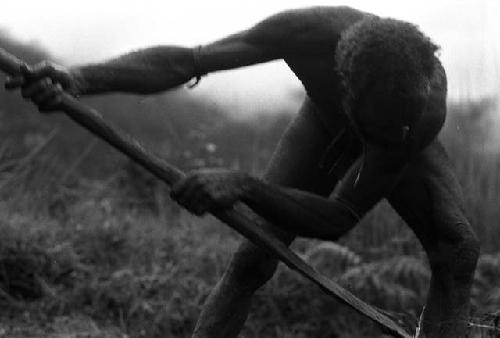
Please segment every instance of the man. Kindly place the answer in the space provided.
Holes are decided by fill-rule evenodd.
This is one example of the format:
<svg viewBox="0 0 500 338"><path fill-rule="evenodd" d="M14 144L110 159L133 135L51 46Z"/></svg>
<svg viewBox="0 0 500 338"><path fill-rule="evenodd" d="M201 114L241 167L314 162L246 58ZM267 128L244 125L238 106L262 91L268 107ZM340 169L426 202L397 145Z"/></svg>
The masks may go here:
<svg viewBox="0 0 500 338"><path fill-rule="evenodd" d="M172 189L172 197L198 216L216 208L229 207L239 199L272 223L268 227L287 245L298 235L334 241L347 232L381 199L386 198L418 236L429 257L432 276L427 304L422 315L421 335L427 337L451 338L464 337L469 308L469 294L479 250L477 239L464 215L462 194L440 143L436 137L444 122L446 110L446 80L444 71L434 54L438 48L413 25L392 19L384 19L346 7L315 7L283 12L268 18L249 29L197 48L163 46L132 52L106 62L67 69L44 63L22 71L22 75L8 80L6 86L11 89L21 87L23 96L32 99L42 111L57 110L62 89L77 96L117 91L148 94L170 89L211 72L241 67L282 58L305 86L307 97L298 114L283 136L262 180L243 173L220 170L195 171ZM195 329L194 337L236 337L246 319L252 294L274 274L277 261L245 240L235 254L229 267L209 297Z"/></svg>

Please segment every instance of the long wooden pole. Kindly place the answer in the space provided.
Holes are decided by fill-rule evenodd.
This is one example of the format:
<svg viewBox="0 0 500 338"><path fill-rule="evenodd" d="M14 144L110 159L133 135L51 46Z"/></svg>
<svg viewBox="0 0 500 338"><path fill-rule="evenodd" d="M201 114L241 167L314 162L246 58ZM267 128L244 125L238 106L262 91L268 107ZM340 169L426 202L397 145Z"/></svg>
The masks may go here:
<svg viewBox="0 0 500 338"><path fill-rule="evenodd" d="M399 325L390 318L372 306L359 299L351 293L318 272L294 253L285 245L262 227L264 221L251 212L244 204L238 203L232 208L213 212L213 215L260 247L274 255L289 267L316 284L327 294L336 298L354 309L361 314L369 318L376 323L385 331L395 337L412 338L409 334ZM68 94L63 94L61 108L69 117L120 151L152 173L167 184L171 185L184 177L184 173L167 162L144 149L138 142L104 120L97 111L83 104ZM21 65L25 63L1 48L0 49L0 70L10 75L19 74Z"/></svg>

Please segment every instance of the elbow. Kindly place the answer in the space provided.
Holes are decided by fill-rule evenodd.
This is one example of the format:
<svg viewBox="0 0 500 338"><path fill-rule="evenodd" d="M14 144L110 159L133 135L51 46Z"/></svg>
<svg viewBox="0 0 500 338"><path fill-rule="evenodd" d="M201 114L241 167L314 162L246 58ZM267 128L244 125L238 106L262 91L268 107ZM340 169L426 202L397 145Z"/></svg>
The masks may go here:
<svg viewBox="0 0 500 338"><path fill-rule="evenodd" d="M355 217L351 214L347 214L342 217L338 217L330 222L324 229L321 233L322 236L316 238L319 239L329 241L337 241L343 236L347 234L359 221L359 219Z"/></svg>
<svg viewBox="0 0 500 338"><path fill-rule="evenodd" d="M357 212L344 203L337 201L329 210L329 214L321 216L321 222L318 222L320 228L315 231L317 235L312 237L323 240L332 241L336 241L341 237L345 235L358 224L361 218Z"/></svg>
<svg viewBox="0 0 500 338"><path fill-rule="evenodd" d="M301 236L311 238L328 241L336 241L350 231L360 220L357 215L347 210L340 209L336 209L334 214L330 215L317 215L316 217L307 219L292 225L293 229L292 230Z"/></svg>

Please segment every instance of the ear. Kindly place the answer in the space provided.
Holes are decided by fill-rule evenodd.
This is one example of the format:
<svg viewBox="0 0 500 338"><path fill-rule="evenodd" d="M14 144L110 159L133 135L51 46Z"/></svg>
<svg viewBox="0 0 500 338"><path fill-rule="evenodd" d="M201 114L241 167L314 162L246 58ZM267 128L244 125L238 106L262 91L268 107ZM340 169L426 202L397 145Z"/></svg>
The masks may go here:
<svg viewBox="0 0 500 338"><path fill-rule="evenodd" d="M410 127L407 125L402 127L402 141L404 142L407 138L409 134L410 130Z"/></svg>

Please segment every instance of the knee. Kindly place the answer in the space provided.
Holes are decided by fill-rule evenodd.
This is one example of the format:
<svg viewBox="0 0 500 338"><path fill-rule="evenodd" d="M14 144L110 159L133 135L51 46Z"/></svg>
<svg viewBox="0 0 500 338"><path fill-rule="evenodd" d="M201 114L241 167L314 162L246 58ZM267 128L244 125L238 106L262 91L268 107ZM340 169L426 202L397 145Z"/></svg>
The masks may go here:
<svg viewBox="0 0 500 338"><path fill-rule="evenodd" d="M267 282L273 275L276 270L278 262L277 260L261 249L248 242L244 242L239 248L234 255L228 270L229 278L240 287L248 288L252 292Z"/></svg>
<svg viewBox="0 0 500 338"><path fill-rule="evenodd" d="M457 226L455 225L454 231L437 242L433 249L429 250L429 261L434 274L443 277L447 277L458 283L469 283L472 281L480 250L479 240L470 226L467 222L463 222Z"/></svg>

